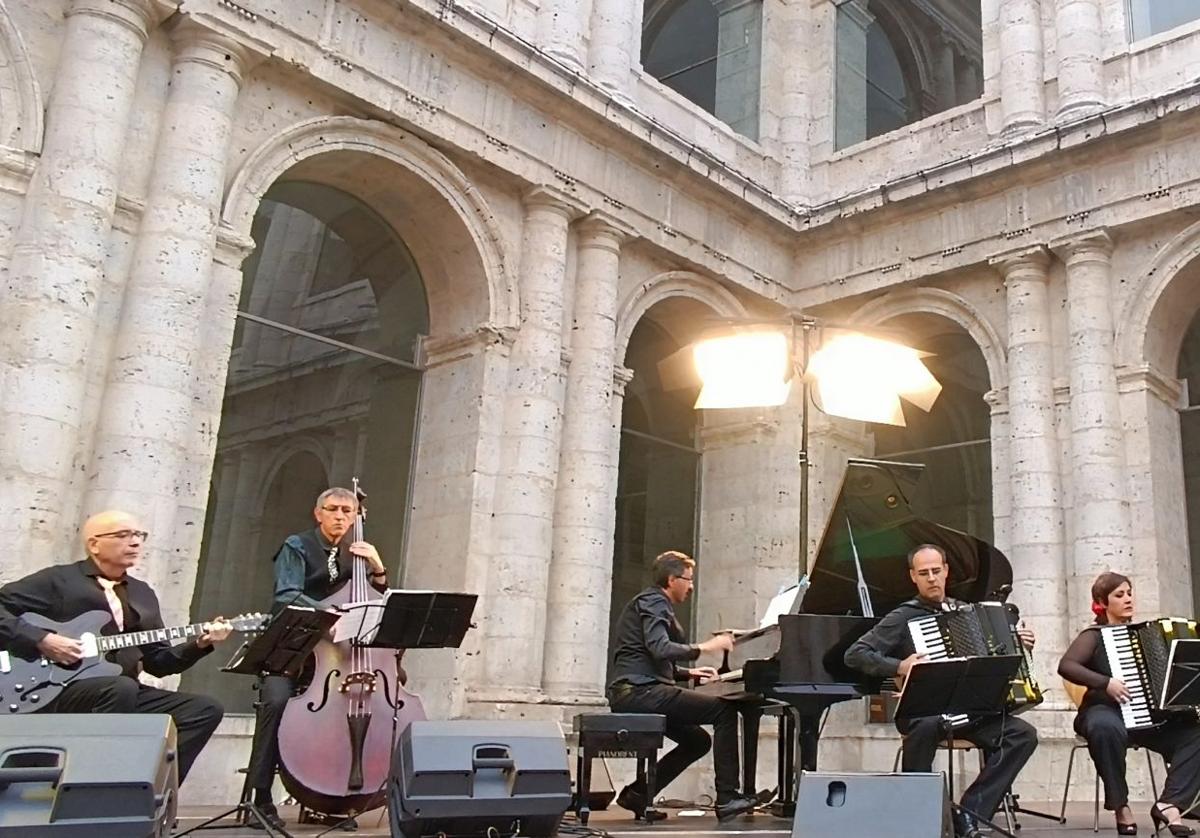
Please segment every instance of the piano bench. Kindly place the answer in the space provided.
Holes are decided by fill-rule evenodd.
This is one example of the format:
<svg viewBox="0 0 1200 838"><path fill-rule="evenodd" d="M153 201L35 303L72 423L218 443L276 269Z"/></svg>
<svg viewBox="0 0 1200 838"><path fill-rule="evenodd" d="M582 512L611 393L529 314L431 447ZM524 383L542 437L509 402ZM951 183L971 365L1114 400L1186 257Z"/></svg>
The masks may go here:
<svg viewBox="0 0 1200 838"><path fill-rule="evenodd" d="M637 758L637 780L647 789L641 808L635 815L639 820L648 821L647 811L652 811L653 798L656 792L655 779L658 751L663 745L665 726L665 716L657 714L607 713L583 713L575 716L573 728L578 737L577 764L577 787L573 806L581 824L586 826L590 813L588 804L591 776L591 761L596 758Z"/></svg>

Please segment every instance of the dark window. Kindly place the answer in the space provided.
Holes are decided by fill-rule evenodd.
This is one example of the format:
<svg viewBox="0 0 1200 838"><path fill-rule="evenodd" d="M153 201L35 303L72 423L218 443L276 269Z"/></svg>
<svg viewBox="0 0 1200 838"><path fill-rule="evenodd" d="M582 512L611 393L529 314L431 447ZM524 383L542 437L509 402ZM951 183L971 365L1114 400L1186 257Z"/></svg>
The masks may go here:
<svg viewBox="0 0 1200 838"><path fill-rule="evenodd" d="M356 475L369 495L367 536L399 579L419 374L411 368L417 336L427 330L427 308L420 276L404 243L369 207L347 193L312 182L282 182L267 191L251 228L257 249L244 264L238 326L229 367L193 604L193 619L271 610L273 586L272 557L286 535L313 526L312 508L317 494L332 484L347 486ZM183 675L186 688L214 695L232 712L249 712L252 698L249 680L217 671L236 647L230 644Z"/></svg>
<svg viewBox="0 0 1200 838"><path fill-rule="evenodd" d="M1181 411L1181 439L1187 515L1189 550L1193 577L1193 596L1200 605L1200 524L1200 314L1196 314L1186 334L1179 357L1178 376L1185 381L1188 394L1188 406Z"/></svg>
<svg viewBox="0 0 1200 838"><path fill-rule="evenodd" d="M842 0L838 6L836 30L836 148L844 148L976 99L982 94L982 32L979 0Z"/></svg>
<svg viewBox="0 0 1200 838"><path fill-rule="evenodd" d="M757 140L762 30L762 12L759 2L749 2L720 12L710 0L645 0L641 56L644 70L659 81L745 136Z"/></svg>
<svg viewBox="0 0 1200 838"><path fill-rule="evenodd" d="M1130 29L1132 39L1136 40L1160 33L1200 18L1200 3L1195 0L1129 0Z"/></svg>

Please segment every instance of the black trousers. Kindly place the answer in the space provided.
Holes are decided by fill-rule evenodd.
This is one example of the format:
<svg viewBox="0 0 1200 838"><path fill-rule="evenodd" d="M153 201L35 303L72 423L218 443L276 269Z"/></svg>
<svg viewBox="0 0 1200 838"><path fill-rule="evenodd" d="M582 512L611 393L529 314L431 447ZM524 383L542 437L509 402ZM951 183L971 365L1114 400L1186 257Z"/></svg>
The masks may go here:
<svg viewBox="0 0 1200 838"><path fill-rule="evenodd" d="M295 681L288 677L268 675L259 681L259 698L257 702L256 721L247 776L250 787L254 789L270 789L274 781L279 761L278 733L284 710L294 691Z"/></svg>
<svg viewBox="0 0 1200 838"><path fill-rule="evenodd" d="M183 781L195 760L218 726L223 716L223 708L217 701L207 696L163 690L144 685L130 677L112 676L80 680L68 685L59 696L39 711L53 713L145 713L170 715L175 723L179 756L179 780Z"/></svg>
<svg viewBox="0 0 1200 838"><path fill-rule="evenodd" d="M661 714L666 717L665 735L677 745L657 763L656 777L657 789L639 791L651 796L667 786L689 766L705 755L712 747L717 803L724 803L737 795L739 780L738 712L733 704L714 697L663 684L652 684L627 688L623 685L609 689L609 702L613 712ZM699 726L711 724L714 730L712 738Z"/></svg>
<svg viewBox="0 0 1200 838"><path fill-rule="evenodd" d="M1007 716L995 716L977 721L966 727L954 731L955 738L971 741L984 752L985 759L983 768L975 780L961 795L962 808L990 820L995 814L1019 773L1037 747L1037 734L1032 725L1018 718ZM947 731L942 717L925 717L913 720L897 721L897 727L904 736L902 756L902 770L906 772L931 772L938 745L946 741Z"/></svg>
<svg viewBox="0 0 1200 838"><path fill-rule="evenodd" d="M1074 725L1076 732L1087 741L1089 751L1105 790L1105 809L1115 810L1128 804L1128 788L1126 778L1126 752L1129 745L1146 748L1162 755L1168 766L1167 775L1159 799L1182 809L1190 805L1200 791L1200 723L1182 718L1174 719L1154 729L1129 731L1124 725L1118 708L1108 704L1094 704L1084 708L1077 714Z"/></svg>

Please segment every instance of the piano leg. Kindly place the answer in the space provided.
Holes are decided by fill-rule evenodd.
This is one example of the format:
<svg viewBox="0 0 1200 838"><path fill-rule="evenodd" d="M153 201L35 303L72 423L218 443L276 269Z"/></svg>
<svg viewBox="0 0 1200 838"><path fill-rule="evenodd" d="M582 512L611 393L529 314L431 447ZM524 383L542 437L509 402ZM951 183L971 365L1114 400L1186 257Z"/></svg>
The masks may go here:
<svg viewBox="0 0 1200 838"><path fill-rule="evenodd" d="M794 712L789 707L782 712L780 717L778 737L778 796L769 809L778 817L787 818L793 817L795 812L795 783L796 729Z"/></svg>
<svg viewBox="0 0 1200 838"><path fill-rule="evenodd" d="M798 743L800 754L800 765L802 770L809 771L816 771L819 742L820 722L820 716L815 716L800 714L798 718Z"/></svg>
<svg viewBox="0 0 1200 838"><path fill-rule="evenodd" d="M756 784L757 780L756 773L757 768L759 732L762 709L756 705L742 705L739 709L742 720L742 752L743 762L742 766L743 780L742 793L747 796L753 796L757 794Z"/></svg>

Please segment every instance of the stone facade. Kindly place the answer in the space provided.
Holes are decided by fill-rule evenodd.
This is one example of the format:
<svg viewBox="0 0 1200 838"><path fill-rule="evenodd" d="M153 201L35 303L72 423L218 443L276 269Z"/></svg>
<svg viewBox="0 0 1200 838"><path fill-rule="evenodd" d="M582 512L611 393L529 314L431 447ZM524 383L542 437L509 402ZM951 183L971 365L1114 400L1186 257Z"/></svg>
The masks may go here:
<svg viewBox="0 0 1200 838"><path fill-rule="evenodd" d="M775 315L795 310L873 326L923 314L970 335L987 365L994 538L1014 564L1017 600L1042 638L1036 663L1050 700L1033 715L1044 742L1017 790L1034 800L1054 797L1064 777L1071 715L1052 666L1087 615L1086 584L1101 567L1130 571L1143 615L1192 612L1179 414L1187 396L1176 376L1180 342L1200 306L1200 22L1130 43L1124 0L982 0L983 95L886 135L834 151L834 0L763 0L745 24L761 64L752 142L643 73L635 48L643 0L0 0L0 372L0 494L5 504L3 580L75 556L75 527L92 510L117 505L139 512L155 534L143 569L177 623L190 613L210 482L261 480L252 468L213 468L244 260L254 249L252 221L267 189L291 178L335 186L373 207L410 249L429 301L418 465L412 488L405 585L479 592L478 626L461 652L412 654L407 665L437 716L567 718L576 707L602 703L620 420L630 335L650 310L687 312L681 335L705 316ZM813 416L808 521L799 521L799 402L775 410L703 417L697 630L752 621L781 584L796 577L802 528L812 554L847 456L873 453L869 428ZM826 767L886 769L896 742L890 728L863 729L857 704L835 710L822 754ZM245 719L230 719L188 786L192 803L233 800L247 743ZM728 39L748 4L724 3L722 37ZM727 68L726 84L747 84L742 71Z"/></svg>

